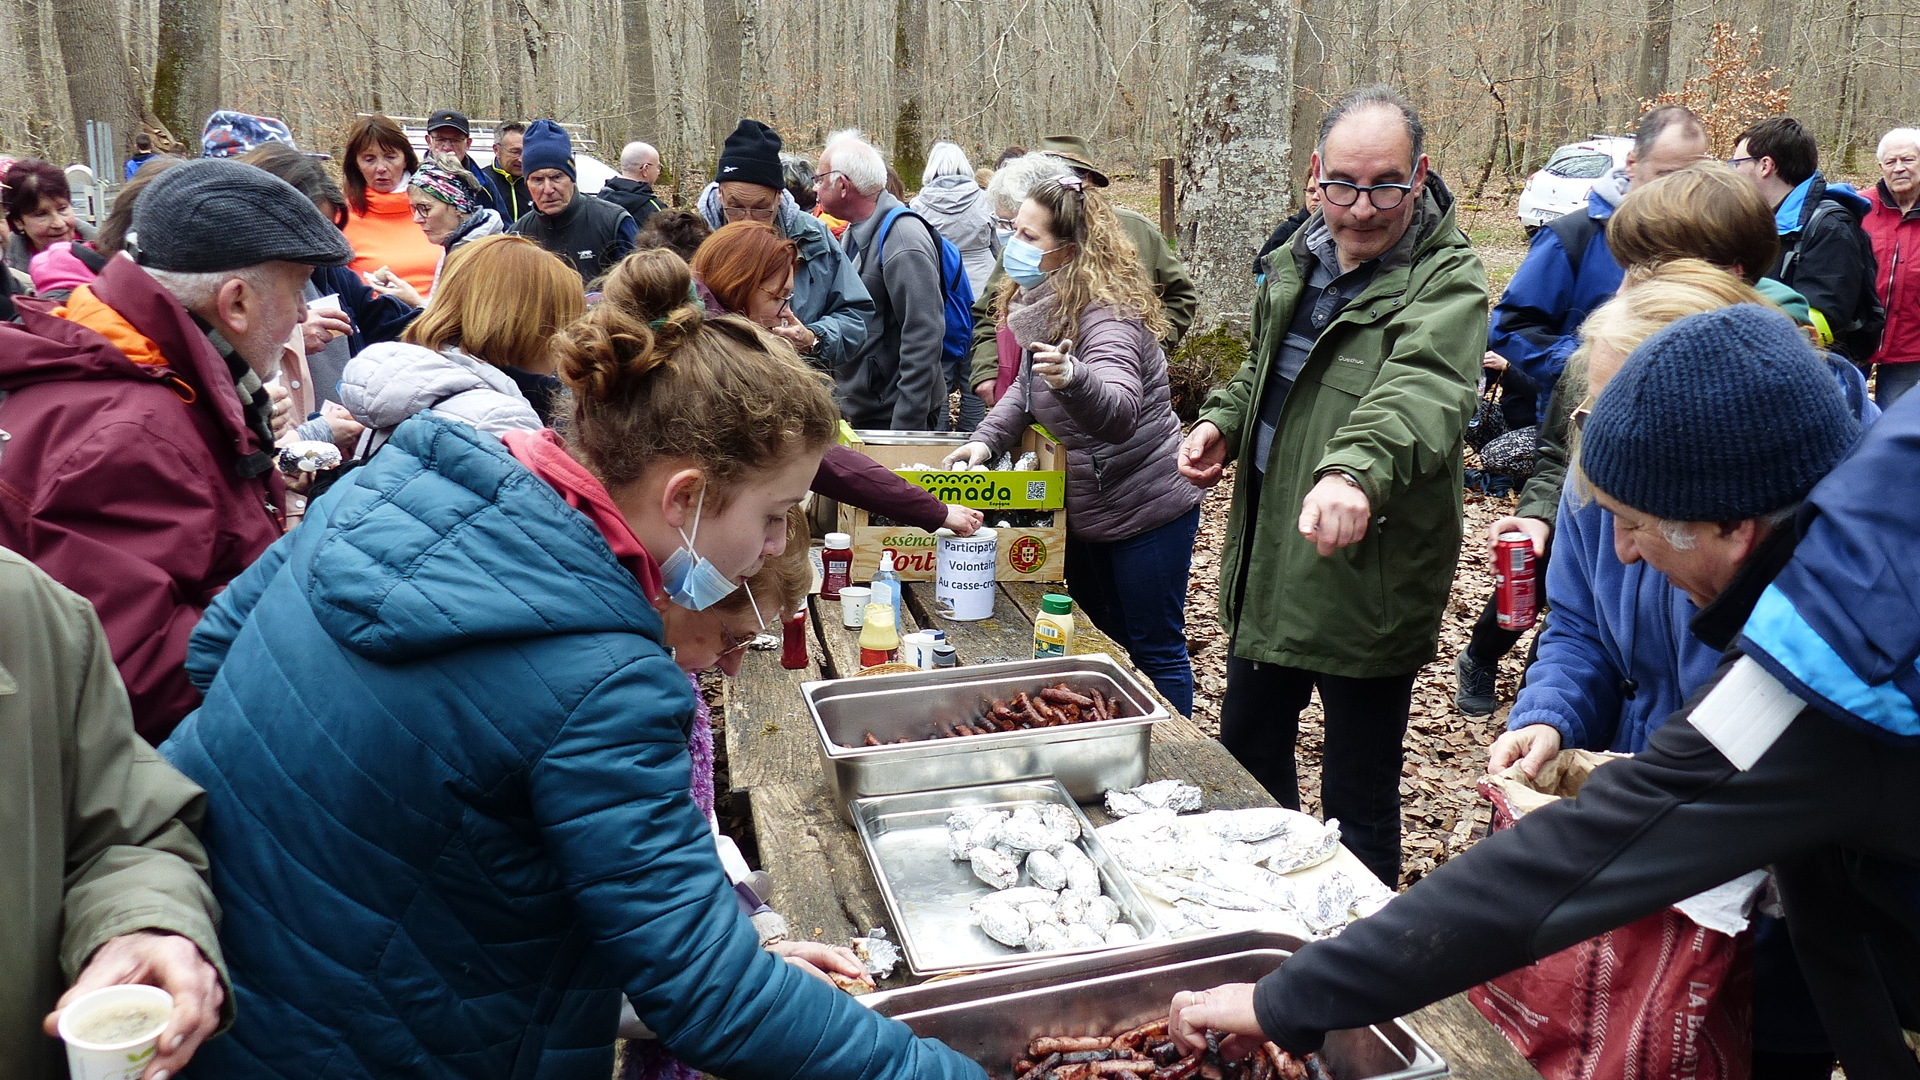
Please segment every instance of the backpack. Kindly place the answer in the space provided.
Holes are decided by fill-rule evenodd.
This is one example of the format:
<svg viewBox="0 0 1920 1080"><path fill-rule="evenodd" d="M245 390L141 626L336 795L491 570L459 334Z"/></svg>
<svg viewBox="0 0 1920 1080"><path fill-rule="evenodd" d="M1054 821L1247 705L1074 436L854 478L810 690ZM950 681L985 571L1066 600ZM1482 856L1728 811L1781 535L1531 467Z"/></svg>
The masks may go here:
<svg viewBox="0 0 1920 1080"><path fill-rule="evenodd" d="M959 249L922 216L905 206L890 209L880 225L875 243L876 266L883 266L886 239L893 224L900 216L910 216L920 221L937 244L946 330L942 350L944 361L949 364L961 362L971 354L974 321L972 309L975 300Z"/></svg>
<svg viewBox="0 0 1920 1080"><path fill-rule="evenodd" d="M1856 319L1848 325L1831 327L1835 345L1854 362L1864 364L1877 352L1886 323L1886 313L1876 290L1878 273L1870 239L1850 211L1834 201L1823 198L1811 213L1790 247L1782 254L1776 279L1788 285L1803 242L1826 217L1832 214L1846 214L1848 231L1868 270L1863 278Z"/></svg>

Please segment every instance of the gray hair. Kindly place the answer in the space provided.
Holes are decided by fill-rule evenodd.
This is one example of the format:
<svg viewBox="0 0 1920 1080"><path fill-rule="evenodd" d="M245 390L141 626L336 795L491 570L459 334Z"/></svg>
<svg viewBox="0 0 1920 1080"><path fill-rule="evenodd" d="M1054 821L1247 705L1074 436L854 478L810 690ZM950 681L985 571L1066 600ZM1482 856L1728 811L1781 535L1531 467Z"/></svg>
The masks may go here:
<svg viewBox="0 0 1920 1080"><path fill-rule="evenodd" d="M269 288L268 270L272 264L259 264L236 269L210 272L183 272L144 267L150 277L189 311L199 314L213 303L221 289L228 281L237 279L243 281L253 290L264 292Z"/></svg>
<svg viewBox="0 0 1920 1080"><path fill-rule="evenodd" d="M1677 104L1668 104L1651 109L1641 117L1636 128L1633 151L1637 160L1645 159L1664 132L1675 125L1680 125L1685 133L1697 135L1704 139L1706 134L1704 127L1694 112L1685 106Z"/></svg>
<svg viewBox="0 0 1920 1080"><path fill-rule="evenodd" d="M844 176L861 195L872 197L885 188L887 179L887 167L883 154L868 141L860 130L851 128L832 133L827 139L822 158L831 165L831 170Z"/></svg>
<svg viewBox="0 0 1920 1080"><path fill-rule="evenodd" d="M1881 137L1877 146L1875 156L1876 161L1882 160L1895 148L1901 146L1911 146L1920 152L1920 129L1909 127L1899 127L1890 130Z"/></svg>
<svg viewBox="0 0 1920 1080"><path fill-rule="evenodd" d="M941 140L935 143L929 153L922 177L923 185L930 184L938 177L945 175L973 176L974 168L962 148L950 141Z"/></svg>
<svg viewBox="0 0 1920 1080"><path fill-rule="evenodd" d="M995 172L988 185L987 190L996 212L1003 217L1013 217L1034 186L1045 180L1073 174L1073 167L1062 159L1043 152L1035 151L1009 161Z"/></svg>
<svg viewBox="0 0 1920 1080"><path fill-rule="evenodd" d="M1657 519L1656 526L1664 540L1676 550L1687 551L1694 549L1697 542L1696 527L1699 523ZM1792 520L1799 510L1801 504L1797 502L1751 519L1759 522L1764 530L1769 533L1784 526Z"/></svg>
<svg viewBox="0 0 1920 1080"><path fill-rule="evenodd" d="M1424 149L1424 126L1415 108L1407 98L1396 90L1384 84L1378 84L1354 90L1332 107L1323 119L1319 129L1316 150L1324 162L1326 140L1333 128L1352 115L1376 109L1392 109L1399 113L1405 125L1412 149L1410 167L1416 167Z"/></svg>
<svg viewBox="0 0 1920 1080"><path fill-rule="evenodd" d="M657 162L659 158L657 150L651 145L643 141L636 140L625 145L620 156L620 168L622 172L639 168L645 164Z"/></svg>

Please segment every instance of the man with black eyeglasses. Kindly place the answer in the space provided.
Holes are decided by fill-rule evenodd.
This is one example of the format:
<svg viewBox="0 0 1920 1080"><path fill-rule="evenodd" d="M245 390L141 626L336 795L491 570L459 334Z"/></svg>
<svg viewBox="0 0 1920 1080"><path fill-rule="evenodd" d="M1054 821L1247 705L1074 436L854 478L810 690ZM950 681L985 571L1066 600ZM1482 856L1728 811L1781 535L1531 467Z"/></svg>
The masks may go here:
<svg viewBox="0 0 1920 1080"><path fill-rule="evenodd" d="M820 220L803 211L785 189L780 136L763 122L743 118L725 141L713 181L702 191L695 205L711 229L718 230L732 223L753 222L770 226L797 245L798 264L794 275L790 308L772 332L789 341L811 365L832 373L848 362L866 341L877 310L852 261Z"/></svg>
<svg viewBox="0 0 1920 1080"><path fill-rule="evenodd" d="M1300 805L1294 754L1300 714L1317 688L1325 711L1321 809L1340 822L1345 843L1384 883L1398 885L1400 856L1399 781L1414 674L1432 657L1458 554L1462 513L1460 445L1487 332L1485 271L1455 222L1452 197L1422 154L1423 129L1411 104L1387 87L1357 90L1327 114L1313 160L1322 209L1270 258L1254 312L1252 354L1228 385L1213 394L1180 452L1181 472L1201 487L1218 482L1229 459L1239 463L1222 569L1219 613L1233 640L1219 738L1283 806Z"/></svg>

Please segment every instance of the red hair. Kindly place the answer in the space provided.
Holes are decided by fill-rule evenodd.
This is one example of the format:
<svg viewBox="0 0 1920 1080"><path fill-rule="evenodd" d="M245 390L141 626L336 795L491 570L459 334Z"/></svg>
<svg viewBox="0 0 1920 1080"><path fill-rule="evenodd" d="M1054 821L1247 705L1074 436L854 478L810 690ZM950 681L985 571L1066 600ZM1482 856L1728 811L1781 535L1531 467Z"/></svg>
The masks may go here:
<svg viewBox="0 0 1920 1080"><path fill-rule="evenodd" d="M696 251L691 263L692 271L729 313L744 313L755 289L770 278L797 266L797 246L792 240L784 238L770 224L746 221L727 224L712 234Z"/></svg>

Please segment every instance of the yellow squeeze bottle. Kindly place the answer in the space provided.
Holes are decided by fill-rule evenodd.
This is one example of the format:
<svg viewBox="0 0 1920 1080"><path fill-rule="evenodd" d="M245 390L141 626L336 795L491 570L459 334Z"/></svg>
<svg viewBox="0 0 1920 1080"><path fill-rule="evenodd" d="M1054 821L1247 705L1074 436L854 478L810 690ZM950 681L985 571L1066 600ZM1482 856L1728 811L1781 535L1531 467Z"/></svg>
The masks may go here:
<svg viewBox="0 0 1920 1080"><path fill-rule="evenodd" d="M1075 626L1072 612L1072 599L1068 596L1057 594L1045 594L1042 601L1042 612L1034 619L1034 659L1066 656L1071 650Z"/></svg>

